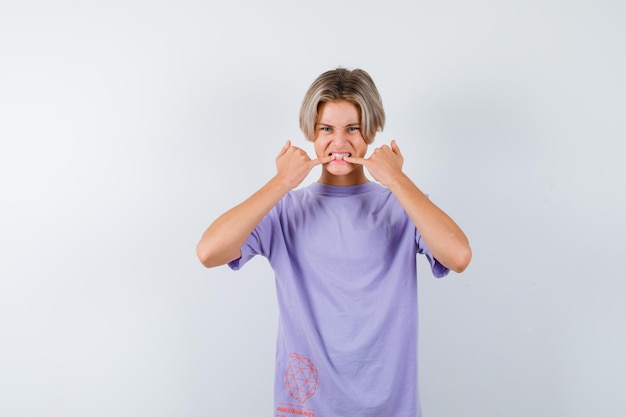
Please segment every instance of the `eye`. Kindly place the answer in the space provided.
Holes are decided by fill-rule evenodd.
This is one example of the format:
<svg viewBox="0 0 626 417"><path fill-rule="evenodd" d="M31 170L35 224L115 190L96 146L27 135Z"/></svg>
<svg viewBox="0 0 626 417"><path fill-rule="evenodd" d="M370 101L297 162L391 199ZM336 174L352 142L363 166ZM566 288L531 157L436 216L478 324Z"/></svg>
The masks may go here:
<svg viewBox="0 0 626 417"><path fill-rule="evenodd" d="M332 130L332 128L328 126L321 126L320 129L322 132L331 132Z"/></svg>
<svg viewBox="0 0 626 417"><path fill-rule="evenodd" d="M353 132L358 131L361 129L357 126L351 126L347 128L348 132Z"/></svg>

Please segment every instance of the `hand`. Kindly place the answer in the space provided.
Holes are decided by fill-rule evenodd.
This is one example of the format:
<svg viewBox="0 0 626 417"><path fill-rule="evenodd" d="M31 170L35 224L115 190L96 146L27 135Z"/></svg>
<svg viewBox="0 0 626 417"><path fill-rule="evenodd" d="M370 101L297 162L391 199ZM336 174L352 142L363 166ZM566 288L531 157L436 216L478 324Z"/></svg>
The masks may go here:
<svg viewBox="0 0 626 417"><path fill-rule="evenodd" d="M295 146L292 146L289 139L276 158L277 177L287 185L291 189L297 187L309 174L313 167L322 164L330 162L332 157L327 156L320 159L311 159L305 151Z"/></svg>
<svg viewBox="0 0 626 417"><path fill-rule="evenodd" d="M386 145L376 148L369 158L351 157L344 158L344 160L350 163L364 165L375 180L385 186L389 186L396 179L403 174L402 167L404 159L395 140L392 140L390 146Z"/></svg>

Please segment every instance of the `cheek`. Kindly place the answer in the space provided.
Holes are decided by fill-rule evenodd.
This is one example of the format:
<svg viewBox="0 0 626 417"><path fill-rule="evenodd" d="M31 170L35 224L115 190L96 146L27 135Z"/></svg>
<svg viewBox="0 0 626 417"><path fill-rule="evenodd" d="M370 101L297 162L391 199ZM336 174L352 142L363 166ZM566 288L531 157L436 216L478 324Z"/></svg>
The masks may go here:
<svg viewBox="0 0 626 417"><path fill-rule="evenodd" d="M324 154L328 144L327 142L320 138L315 138L313 143L316 154L321 155L319 154Z"/></svg>
<svg viewBox="0 0 626 417"><path fill-rule="evenodd" d="M314 149L314 151L317 157L319 157L323 156L324 150L317 144L315 144Z"/></svg>
<svg viewBox="0 0 626 417"><path fill-rule="evenodd" d="M358 141L360 142L356 143L353 145L355 149L360 155L360 156L364 156L366 154L368 147L368 145L363 141Z"/></svg>

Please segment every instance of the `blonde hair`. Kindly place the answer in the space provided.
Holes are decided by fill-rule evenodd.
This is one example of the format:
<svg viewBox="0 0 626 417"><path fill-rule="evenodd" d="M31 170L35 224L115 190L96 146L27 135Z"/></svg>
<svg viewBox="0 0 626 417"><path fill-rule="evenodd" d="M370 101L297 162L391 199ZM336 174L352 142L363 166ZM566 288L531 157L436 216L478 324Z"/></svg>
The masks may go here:
<svg viewBox="0 0 626 417"><path fill-rule="evenodd" d="M360 116L361 133L367 144L372 143L377 132L383 130L385 121L385 114L380 95L372 79L366 71L359 69L350 70L343 68L339 68L322 73L310 86L303 100L300 111L299 120L301 129L308 140L313 141L315 137L315 127L317 123L320 106L327 102L341 100L345 100L355 105Z"/></svg>

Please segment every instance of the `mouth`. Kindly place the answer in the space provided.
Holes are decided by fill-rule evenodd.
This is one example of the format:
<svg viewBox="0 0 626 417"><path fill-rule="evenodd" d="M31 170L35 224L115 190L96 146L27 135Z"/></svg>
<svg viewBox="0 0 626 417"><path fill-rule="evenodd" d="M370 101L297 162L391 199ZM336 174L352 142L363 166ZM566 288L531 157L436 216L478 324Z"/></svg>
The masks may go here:
<svg viewBox="0 0 626 417"><path fill-rule="evenodd" d="M333 160L342 160L347 157L351 157L351 153L345 152L333 152L328 155L331 156L335 159Z"/></svg>

